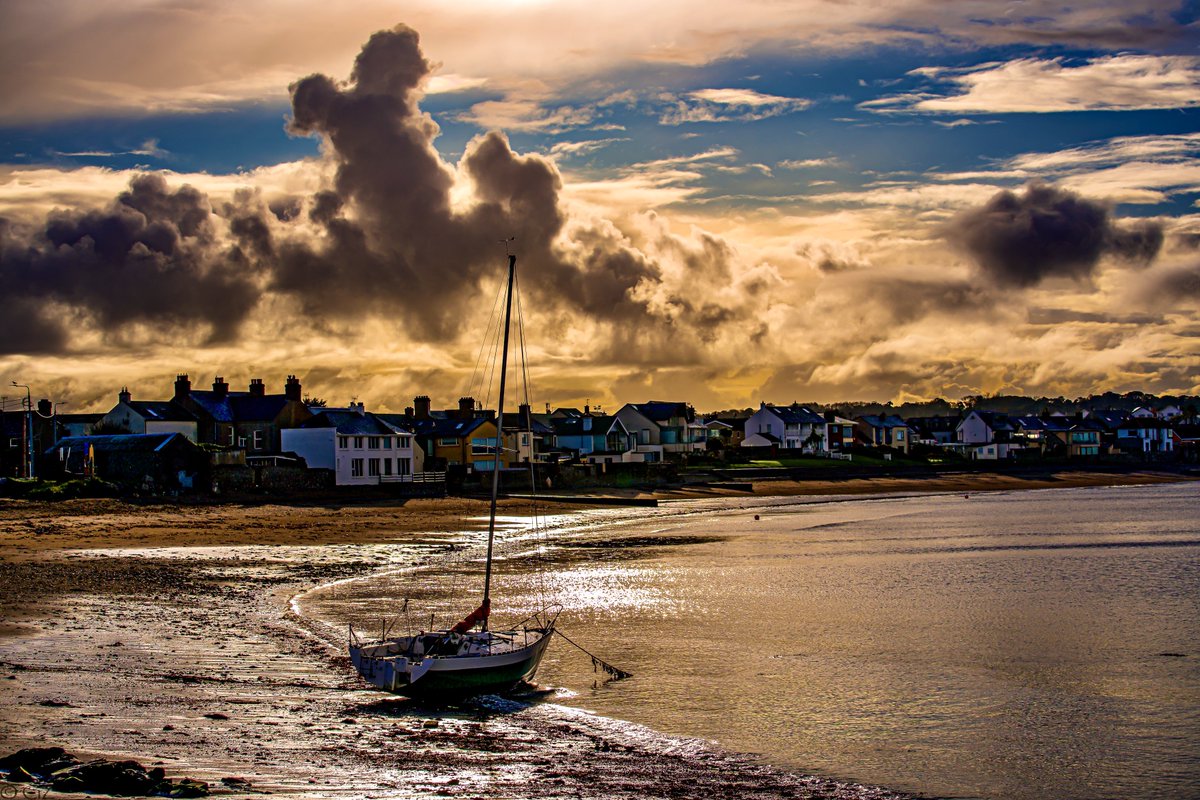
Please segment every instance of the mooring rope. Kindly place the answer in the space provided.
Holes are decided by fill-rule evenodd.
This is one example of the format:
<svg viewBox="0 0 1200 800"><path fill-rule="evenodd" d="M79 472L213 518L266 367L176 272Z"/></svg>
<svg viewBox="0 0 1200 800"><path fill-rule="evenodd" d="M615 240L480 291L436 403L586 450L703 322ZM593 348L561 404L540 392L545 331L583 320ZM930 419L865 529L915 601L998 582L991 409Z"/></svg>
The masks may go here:
<svg viewBox="0 0 1200 800"><path fill-rule="evenodd" d="M616 667L601 659L571 639L559 629L556 627L553 632L557 634L570 644L591 658L594 671L600 669L612 676L612 680L621 680L627 678L632 677L632 674Z"/></svg>

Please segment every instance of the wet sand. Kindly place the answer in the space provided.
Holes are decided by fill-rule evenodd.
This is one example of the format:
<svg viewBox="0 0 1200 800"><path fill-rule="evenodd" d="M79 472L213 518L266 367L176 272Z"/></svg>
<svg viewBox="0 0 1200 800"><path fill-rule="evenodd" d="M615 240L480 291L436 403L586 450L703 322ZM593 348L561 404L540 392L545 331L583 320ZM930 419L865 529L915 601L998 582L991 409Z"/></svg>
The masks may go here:
<svg viewBox="0 0 1200 800"><path fill-rule="evenodd" d="M27 746L55 744L78 754L130 759L215 783L228 776L245 777L254 787L295 796L600 797L900 797L896 793L785 772L701 742L672 739L554 704L552 696L517 702L494 700L455 709L429 709L362 688L343 654L341 634L292 614L288 598L317 584L435 559L465 530L478 529L488 504L481 500L449 499L341 506L135 505L109 500L46 504L0 500L0 755ZM1178 476L1069 473L1034 482L1002 476L756 484L756 494L910 493L1157 482ZM669 497L746 497L716 489L664 493ZM527 506L515 501L503 505L513 514Z"/></svg>

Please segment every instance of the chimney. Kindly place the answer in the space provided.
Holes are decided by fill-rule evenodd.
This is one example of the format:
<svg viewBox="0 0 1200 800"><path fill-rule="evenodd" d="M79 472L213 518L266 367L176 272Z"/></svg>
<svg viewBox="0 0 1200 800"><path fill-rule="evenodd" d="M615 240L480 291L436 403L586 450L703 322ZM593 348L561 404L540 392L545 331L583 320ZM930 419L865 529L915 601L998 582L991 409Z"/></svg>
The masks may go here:
<svg viewBox="0 0 1200 800"><path fill-rule="evenodd" d="M430 419L430 398L426 395L422 395L414 398L414 418L420 420Z"/></svg>
<svg viewBox="0 0 1200 800"><path fill-rule="evenodd" d="M223 399L227 396L229 388L228 384L222 376L216 376L212 385L212 390L218 399Z"/></svg>
<svg viewBox="0 0 1200 800"><path fill-rule="evenodd" d="M295 375L288 375L285 387L285 396L288 401L300 402L302 399L302 390L301 383Z"/></svg>
<svg viewBox="0 0 1200 800"><path fill-rule="evenodd" d="M584 416L590 416L591 414L590 408L589 404L585 404L583 411Z"/></svg>
<svg viewBox="0 0 1200 800"><path fill-rule="evenodd" d="M47 399L40 399L37 404L37 410L40 415L44 417L48 417L52 415L53 411L52 403Z"/></svg>
<svg viewBox="0 0 1200 800"><path fill-rule="evenodd" d="M175 398L182 398L190 395L191 386L188 374L178 374L175 383Z"/></svg>
<svg viewBox="0 0 1200 800"><path fill-rule="evenodd" d="M471 419L474 417L475 405L475 400L471 397L462 397L459 399L458 416L463 419Z"/></svg>
<svg viewBox="0 0 1200 800"><path fill-rule="evenodd" d="M531 406L527 403L519 404L518 415L519 424L522 429L531 430L532 426L531 419Z"/></svg>
<svg viewBox="0 0 1200 800"><path fill-rule="evenodd" d="M836 414L832 411L827 411L824 413L824 417L827 422L831 423L835 421Z"/></svg>
<svg viewBox="0 0 1200 800"><path fill-rule="evenodd" d="M261 397L265 396L265 387L261 378L254 378L250 380L249 389L249 394L253 397Z"/></svg>
<svg viewBox="0 0 1200 800"><path fill-rule="evenodd" d="M119 393L118 398L120 403L129 403L132 398L131 394L127 387L123 386Z"/></svg>

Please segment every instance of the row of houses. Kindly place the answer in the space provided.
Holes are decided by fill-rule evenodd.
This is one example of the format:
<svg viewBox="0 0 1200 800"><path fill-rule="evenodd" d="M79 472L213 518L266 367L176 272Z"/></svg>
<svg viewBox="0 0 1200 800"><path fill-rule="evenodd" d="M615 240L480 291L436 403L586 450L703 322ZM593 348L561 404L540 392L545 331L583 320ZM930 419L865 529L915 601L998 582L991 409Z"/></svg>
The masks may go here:
<svg viewBox="0 0 1200 800"><path fill-rule="evenodd" d="M920 448L937 448L969 459L996 460L1034 455L1060 455L1083 458L1118 452L1152 455L1196 448L1195 427L1178 408L1048 416L1012 416L975 409L955 416L902 418L894 414L845 417L834 411L764 403L747 417L700 417L686 401L627 403L610 415L590 408L562 408L536 413L526 404L504 417L501 432L495 412L483 409L470 397L460 398L457 407L435 410L428 395L417 396L403 413L370 412L360 402L336 409L305 402L300 379L289 374L280 393L269 393L261 378L252 379L245 390L234 390L219 376L206 388L194 387L187 374L178 374L169 400L140 400L123 387L112 410L98 415L56 415L47 400L39 403L35 413L3 414L4 433L9 446L0 455L4 475L28 474L26 453L33 452L71 474L107 451L172 453L173 484L185 489L191 479L187 468L173 468L198 460L179 440L203 450L209 462L242 463L258 468L289 465L328 472L337 486L425 481L447 472L484 473L534 462L583 462L593 464L653 463L731 447L757 448L833 457L861 448L908 454ZM153 441L121 438L153 436Z"/></svg>
<svg viewBox="0 0 1200 800"><path fill-rule="evenodd" d="M854 447L871 447L907 454L919 447L938 448L972 460L1000 460L1025 456L1060 456L1082 458L1120 453L1143 456L1171 455L1179 448L1195 450L1198 426L1174 406L1158 410L1139 408L1132 411L1095 411L1073 415L1039 415L1019 416L974 409L958 415L903 418L893 414L860 416L850 420L832 412L817 413L799 405L780 407L764 403L745 422L741 447L773 446L786 450L822 455L834 454Z"/></svg>
<svg viewBox="0 0 1200 800"><path fill-rule="evenodd" d="M370 412L360 402L338 409L305 402L299 378L288 375L281 394L269 393L262 379L252 379L245 390L233 390L221 376L208 388L195 387L187 374L178 374L169 399L137 400L126 386L118 392L116 404L105 414L55 415L46 400L32 414L5 414L6 453L5 475L28 474L26 446L52 471L77 475L96 464L171 464L170 475L158 474L154 483L189 488L197 470L180 466L198 461L183 441L209 454L209 462L242 463L258 468L298 462L311 470L327 470L339 486L427 480L450 469L468 473L483 473L531 462L584 460L593 463L656 462L674 455L705 451L709 433L685 402L656 402L625 405L613 416L570 408L534 414L528 405L504 417L502 433L494 411L481 409L472 397L460 398L457 408L434 409L427 395L418 396L403 413ZM31 444L24 419L34 419Z"/></svg>

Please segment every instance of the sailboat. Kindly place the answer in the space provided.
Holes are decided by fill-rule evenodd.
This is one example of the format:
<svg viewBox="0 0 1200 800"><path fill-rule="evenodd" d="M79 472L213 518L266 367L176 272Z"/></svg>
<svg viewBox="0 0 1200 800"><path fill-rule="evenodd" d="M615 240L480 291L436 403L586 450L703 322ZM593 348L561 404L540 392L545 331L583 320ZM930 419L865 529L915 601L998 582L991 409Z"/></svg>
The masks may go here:
<svg viewBox="0 0 1200 800"><path fill-rule="evenodd" d="M494 452L486 561L482 601L476 609L451 628L389 638L385 632L379 640L363 641L350 629L349 654L354 667L366 681L383 690L407 696L434 699L507 692L532 679L555 631L556 615L545 610L503 630L490 629L492 569L503 433L504 405L516 256L509 253L506 299L497 416L497 437Z"/></svg>

